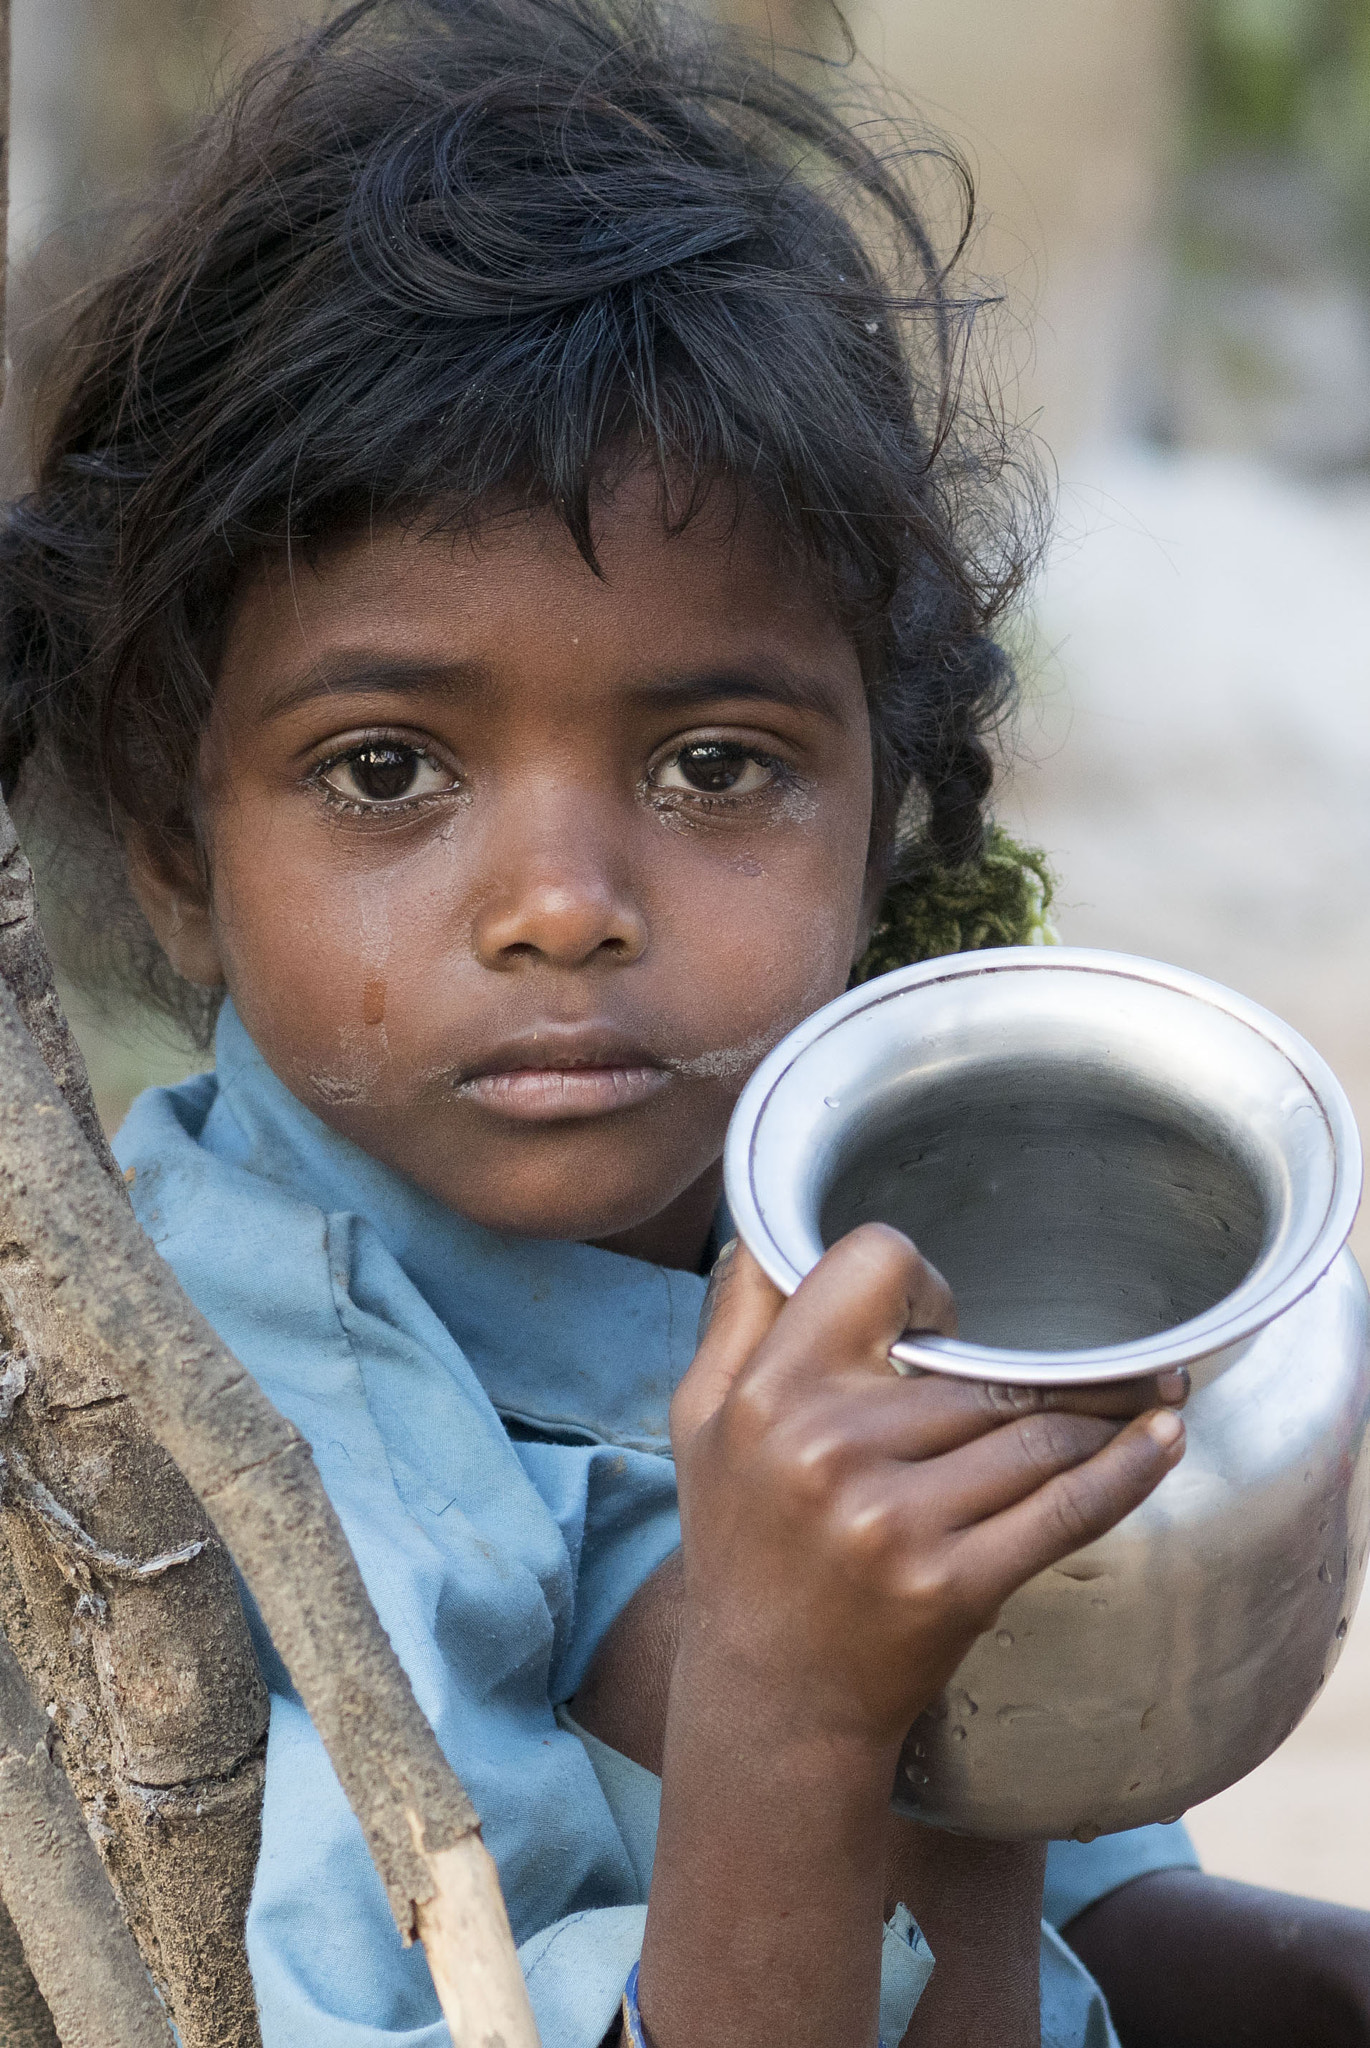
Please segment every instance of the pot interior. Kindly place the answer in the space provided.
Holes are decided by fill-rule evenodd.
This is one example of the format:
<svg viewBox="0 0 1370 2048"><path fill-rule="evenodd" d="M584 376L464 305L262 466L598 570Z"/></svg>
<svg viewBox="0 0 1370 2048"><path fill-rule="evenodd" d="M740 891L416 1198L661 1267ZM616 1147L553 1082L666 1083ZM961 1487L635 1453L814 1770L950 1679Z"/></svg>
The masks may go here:
<svg viewBox="0 0 1370 2048"><path fill-rule="evenodd" d="M894 1083L872 1104L831 1166L819 1219L825 1246L862 1221L885 1220L906 1232L946 1278L956 1297L963 1341L1006 1349L1070 1351L1124 1343L1165 1332L1215 1306L1241 1283L1263 1250L1269 1221L1258 1186L1221 1131L1139 1084L1102 1069L1038 1058L1030 1063L978 1062L936 1077L923 1072L907 1091Z"/></svg>

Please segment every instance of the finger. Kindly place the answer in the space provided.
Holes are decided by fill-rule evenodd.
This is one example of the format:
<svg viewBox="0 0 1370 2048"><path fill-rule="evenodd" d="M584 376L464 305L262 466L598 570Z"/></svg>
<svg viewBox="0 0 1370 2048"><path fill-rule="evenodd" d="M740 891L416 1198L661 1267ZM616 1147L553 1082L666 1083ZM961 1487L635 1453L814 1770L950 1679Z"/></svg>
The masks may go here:
<svg viewBox="0 0 1370 2048"><path fill-rule="evenodd" d="M804 1431L807 1463L823 1461L835 1472L844 1467L936 1460L1007 1426L1018 1425L1050 1408L1046 1389L1042 1401L1025 1404L1004 1402L1005 1389L994 1385L933 1374L910 1379L881 1376L855 1367L833 1373L825 1384L787 1402L783 1413ZM1100 1422L1104 1435L1092 1434L1086 1456L1112 1433L1117 1424Z"/></svg>
<svg viewBox="0 0 1370 2048"><path fill-rule="evenodd" d="M746 1248L733 1240L715 1263L701 1316L701 1336L695 1359L679 1385L671 1404L671 1436L677 1455L724 1399L734 1382L771 1329L786 1301Z"/></svg>
<svg viewBox="0 0 1370 2048"><path fill-rule="evenodd" d="M1096 1455L1117 1435L1120 1425L1109 1419L1044 1412L1023 1416L938 1455L911 1453L901 1472L892 1473L888 1462L869 1456L869 1418L834 1432L829 1445L811 1415L806 1418L806 1450L809 1462L822 1455L834 1479L850 1472L849 1507L864 1519L868 1513L950 1533L970 1527L1023 1500L1052 1479ZM888 1441L876 1440L874 1449L888 1454Z"/></svg>
<svg viewBox="0 0 1370 2048"><path fill-rule="evenodd" d="M813 1391L803 1406L802 1419L808 1444L807 1461L823 1461L835 1472L879 1460L928 1462L1033 1416L1090 1416L1116 1423L1135 1414L1136 1386L1071 1388L1008 1386L933 1373L904 1377L877 1375L860 1369L834 1373L826 1389ZM1088 1437L1081 1455L1089 1455L1113 1434L1112 1428ZM1115 1404L1099 1398L1117 1392Z"/></svg>
<svg viewBox="0 0 1370 2048"><path fill-rule="evenodd" d="M1104 1535L1143 1502L1184 1454L1185 1426L1171 1410L1159 1410L1128 1423L1093 1457L1054 1477L1014 1505L962 1531L955 1544L953 1571L969 1603L991 1611L1027 1580Z"/></svg>
<svg viewBox="0 0 1370 2048"><path fill-rule="evenodd" d="M755 1370L760 1382L798 1386L840 1370L860 1369L887 1378L894 1375L889 1356L891 1345L910 1327L955 1335L955 1306L945 1281L903 1234L884 1224L861 1225L833 1246L803 1280L758 1353Z"/></svg>
<svg viewBox="0 0 1370 2048"><path fill-rule="evenodd" d="M1022 1501L1061 1474L1071 1471L1103 1450L1119 1434L1120 1424L1114 1419L1044 1410L1020 1417L951 1452L920 1463L917 1483L922 1497L943 1527L965 1528L981 1522Z"/></svg>
<svg viewBox="0 0 1370 2048"><path fill-rule="evenodd" d="M1126 1419L1148 1412L1152 1408L1182 1406L1190 1393L1190 1378L1187 1369L1180 1366L1160 1375L1149 1375L1140 1379L1061 1386L987 1383L986 1392L1005 1421L1016 1415L1045 1411Z"/></svg>
<svg viewBox="0 0 1370 2048"><path fill-rule="evenodd" d="M720 1298L725 1288L739 1248L739 1240L735 1235L723 1245L712 1265L696 1331L696 1345L701 1344L708 1331Z"/></svg>

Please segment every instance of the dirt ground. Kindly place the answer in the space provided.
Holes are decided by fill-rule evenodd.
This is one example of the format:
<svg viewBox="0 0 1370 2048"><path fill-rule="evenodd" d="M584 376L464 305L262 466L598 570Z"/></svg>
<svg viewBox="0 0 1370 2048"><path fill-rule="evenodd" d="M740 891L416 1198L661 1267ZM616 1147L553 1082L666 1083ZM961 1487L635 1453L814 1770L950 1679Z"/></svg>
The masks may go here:
<svg viewBox="0 0 1370 2048"><path fill-rule="evenodd" d="M1040 610L1044 652L1020 724L1017 767L1005 817L1052 850L1062 881L1058 920L1063 939L1171 960L1214 977L1265 1003L1300 1029L1333 1065L1370 1133L1370 489L1304 488L1234 462L1119 452L1075 461L1063 496L1061 533ZM1285 1747L1249 1778L1188 1816L1205 1862L1216 1871L1370 1909L1370 1602L1323 1696ZM1363 1266L1370 1262L1370 1210L1363 1210L1354 1240Z"/></svg>

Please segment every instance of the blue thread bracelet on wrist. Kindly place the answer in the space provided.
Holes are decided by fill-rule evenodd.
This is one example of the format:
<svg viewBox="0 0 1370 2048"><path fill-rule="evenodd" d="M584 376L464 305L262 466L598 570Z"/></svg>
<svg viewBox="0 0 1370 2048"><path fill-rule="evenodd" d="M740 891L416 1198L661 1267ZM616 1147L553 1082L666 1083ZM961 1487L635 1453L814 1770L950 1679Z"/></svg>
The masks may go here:
<svg viewBox="0 0 1370 2048"><path fill-rule="evenodd" d="M623 1997L622 2012L622 2026L623 2048L650 2048L642 2023L638 2003L639 1964L635 1962L628 1978Z"/></svg>
<svg viewBox="0 0 1370 2048"><path fill-rule="evenodd" d="M652 2048L642 2023L638 2002L638 1985L640 1964L635 1963L628 1978L622 2001L622 2030L623 2048ZM884 2042L879 2042L876 2048L884 2048Z"/></svg>

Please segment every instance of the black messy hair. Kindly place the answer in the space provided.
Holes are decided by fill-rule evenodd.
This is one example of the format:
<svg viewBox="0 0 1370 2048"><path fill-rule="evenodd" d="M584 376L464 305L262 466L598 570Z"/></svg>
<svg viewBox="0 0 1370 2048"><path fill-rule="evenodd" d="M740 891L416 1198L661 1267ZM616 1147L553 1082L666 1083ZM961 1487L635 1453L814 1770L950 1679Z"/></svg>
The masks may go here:
<svg viewBox="0 0 1370 2048"><path fill-rule="evenodd" d="M1038 552L1041 494L986 385L971 373L979 296L956 285L972 213L970 177L945 145L891 146L889 130L840 112L841 68L811 89L784 75L747 41L653 0L365 0L252 71L198 136L118 273L91 288L62 341L40 407L35 480L0 532L0 777L19 792L43 842L76 849L85 956L204 1036L214 1003L176 978L127 901L104 889L129 827L194 846L196 761L235 591L266 556L318 546L374 520L472 524L499 503L553 508L593 567L595 498L626 461L656 466L666 522L682 526L719 481L761 506L829 590L862 655L873 718L877 794L872 856L893 877L977 860L993 770L986 739L1008 696L1012 670L994 635ZM952 206L940 255L922 190Z"/></svg>

